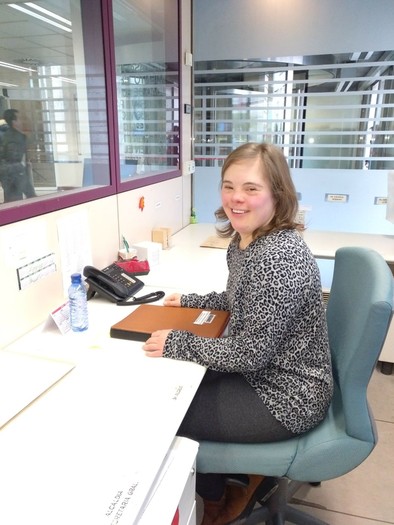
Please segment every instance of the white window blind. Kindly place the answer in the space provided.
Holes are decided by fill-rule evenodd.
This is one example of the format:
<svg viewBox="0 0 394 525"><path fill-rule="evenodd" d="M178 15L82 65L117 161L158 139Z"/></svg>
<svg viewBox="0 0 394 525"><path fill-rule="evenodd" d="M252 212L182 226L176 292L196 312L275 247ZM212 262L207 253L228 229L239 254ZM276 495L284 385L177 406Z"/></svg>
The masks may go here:
<svg viewBox="0 0 394 525"><path fill-rule="evenodd" d="M231 61L199 62L195 63L195 164L202 166L221 165L223 160L234 148L243 143L251 141L274 143L283 148L291 167L353 169L394 169L394 51L380 52L352 54L316 57L303 57L290 62L274 61Z"/></svg>

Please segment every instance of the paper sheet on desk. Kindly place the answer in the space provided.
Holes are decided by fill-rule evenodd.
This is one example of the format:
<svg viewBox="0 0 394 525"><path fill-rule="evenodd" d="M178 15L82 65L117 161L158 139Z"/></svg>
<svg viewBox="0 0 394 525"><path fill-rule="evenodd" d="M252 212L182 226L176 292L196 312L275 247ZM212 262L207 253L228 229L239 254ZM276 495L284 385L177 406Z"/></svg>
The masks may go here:
<svg viewBox="0 0 394 525"><path fill-rule="evenodd" d="M223 249L227 249L231 239L227 238L223 238L216 236L211 236L206 239L199 245L202 247L207 247Z"/></svg>
<svg viewBox="0 0 394 525"><path fill-rule="evenodd" d="M2 350L0 353L0 429L7 423L42 394L74 368L73 364L66 362L60 361Z"/></svg>

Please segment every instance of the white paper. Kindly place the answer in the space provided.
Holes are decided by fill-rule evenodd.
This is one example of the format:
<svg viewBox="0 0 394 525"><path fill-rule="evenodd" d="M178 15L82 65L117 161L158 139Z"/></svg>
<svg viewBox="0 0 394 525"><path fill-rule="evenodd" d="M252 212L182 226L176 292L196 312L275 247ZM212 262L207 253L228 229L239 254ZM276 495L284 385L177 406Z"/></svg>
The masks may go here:
<svg viewBox="0 0 394 525"><path fill-rule="evenodd" d="M74 368L74 364L45 358L10 352L3 350L0 353L0 428L30 404L51 386L59 380Z"/></svg>
<svg viewBox="0 0 394 525"><path fill-rule="evenodd" d="M8 227L2 231L2 254L3 260L8 266L16 268L24 265L34 260L47 255L50 251L48 245L46 224L41 220L33 220L31 223L15 224Z"/></svg>
<svg viewBox="0 0 394 525"><path fill-rule="evenodd" d="M74 273L81 273L82 276L84 266L91 264L92 259L88 219L88 215L86 211L80 211L66 217L59 219L57 224L63 280L64 295L66 296L71 282L69 277Z"/></svg>
<svg viewBox="0 0 394 525"><path fill-rule="evenodd" d="M71 328L70 321L70 315L69 302L66 302L51 313L50 315L52 319L61 333L63 335L69 332Z"/></svg>

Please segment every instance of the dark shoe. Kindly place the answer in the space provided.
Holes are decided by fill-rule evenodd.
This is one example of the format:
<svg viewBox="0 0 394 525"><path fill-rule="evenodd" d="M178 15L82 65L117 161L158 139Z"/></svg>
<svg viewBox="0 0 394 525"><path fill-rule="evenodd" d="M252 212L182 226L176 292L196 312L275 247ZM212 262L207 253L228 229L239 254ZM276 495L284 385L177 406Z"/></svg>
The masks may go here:
<svg viewBox="0 0 394 525"><path fill-rule="evenodd" d="M248 475L249 481L246 486L232 485L228 485L226 489L224 506L220 511L216 519L212 523L212 525L228 525L248 515L254 506L260 495L259 487L263 484L265 477L256 475Z"/></svg>
<svg viewBox="0 0 394 525"><path fill-rule="evenodd" d="M216 519L220 514L225 504L225 495L218 501L216 501L203 499L204 507L204 512L203 519L200 525L214 525Z"/></svg>

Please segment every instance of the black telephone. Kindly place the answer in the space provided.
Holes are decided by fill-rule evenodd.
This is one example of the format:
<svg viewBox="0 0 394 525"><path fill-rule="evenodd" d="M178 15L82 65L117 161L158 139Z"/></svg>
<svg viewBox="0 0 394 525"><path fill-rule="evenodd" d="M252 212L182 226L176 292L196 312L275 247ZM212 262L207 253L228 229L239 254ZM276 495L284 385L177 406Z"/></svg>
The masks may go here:
<svg viewBox="0 0 394 525"><path fill-rule="evenodd" d="M138 292L145 284L133 275L126 272L119 266L115 262L102 270L99 270L91 266L85 266L83 273L86 278L86 282L89 286L87 294L87 300L91 299L96 293L120 305L134 305L157 301L164 296L164 292L156 292L137 298L133 298L134 294Z"/></svg>
<svg viewBox="0 0 394 525"><path fill-rule="evenodd" d="M83 272L89 287L87 295L88 300L95 295L96 292L113 302L123 301L130 298L144 286L144 283L135 277L128 274L119 266L114 263L101 270L101 271L91 266L86 266Z"/></svg>

